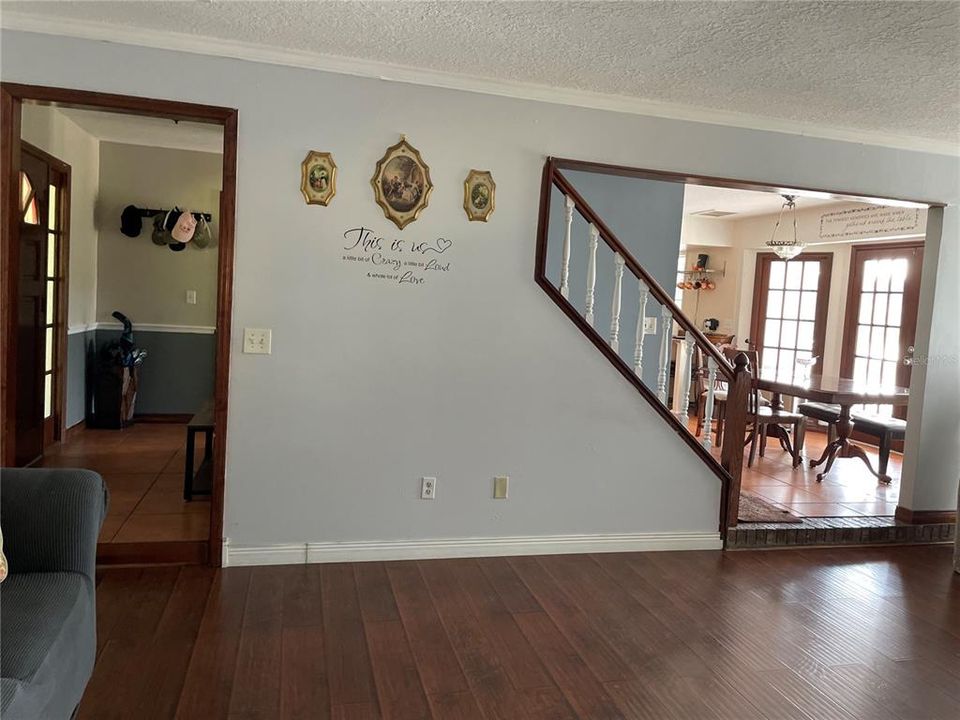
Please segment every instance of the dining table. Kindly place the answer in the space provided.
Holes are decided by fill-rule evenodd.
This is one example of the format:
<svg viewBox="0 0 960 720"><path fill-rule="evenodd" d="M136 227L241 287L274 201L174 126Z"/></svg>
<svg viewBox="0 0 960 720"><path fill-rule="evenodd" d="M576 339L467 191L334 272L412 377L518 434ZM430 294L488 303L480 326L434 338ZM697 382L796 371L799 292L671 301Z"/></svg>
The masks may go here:
<svg viewBox="0 0 960 720"><path fill-rule="evenodd" d="M810 467L816 467L826 462L825 468L816 476L818 483L829 473L836 459L854 457L861 459L879 481L888 484L893 481L890 477L875 470L869 458L862 448L849 440L857 420L851 417L851 407L862 404L877 404L904 406L909 402L909 389L888 384L870 383L837 376L806 374L800 368L794 373L761 368L752 381L758 390L769 392L771 407L775 410L783 410L783 395L839 406L839 419L836 426L837 437L827 444L819 459L810 460ZM786 430L779 426L772 426L770 434L776 436L782 444L788 441Z"/></svg>

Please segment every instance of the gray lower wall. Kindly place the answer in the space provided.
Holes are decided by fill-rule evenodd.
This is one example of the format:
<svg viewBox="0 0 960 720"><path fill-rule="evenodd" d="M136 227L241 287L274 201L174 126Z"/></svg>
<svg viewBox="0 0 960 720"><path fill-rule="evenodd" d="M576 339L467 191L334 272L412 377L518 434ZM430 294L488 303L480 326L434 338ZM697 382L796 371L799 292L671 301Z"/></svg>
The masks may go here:
<svg viewBox="0 0 960 720"><path fill-rule="evenodd" d="M214 392L215 334L139 331L134 329L134 345L147 351L148 355L140 369L140 381L136 409L137 414L193 414ZM67 427L86 419L92 407L93 376L87 370L94 371L96 366L96 354L103 345L119 337L121 331L112 329L90 331L68 335L66 406Z"/></svg>
<svg viewBox="0 0 960 720"><path fill-rule="evenodd" d="M195 413L207 399L212 397L214 388L215 334L137 331L134 326L134 340L136 347L146 350L148 355L140 369L140 380L136 408L138 414L166 414ZM95 334L98 349L112 340L120 338L120 330L98 329Z"/></svg>
<svg viewBox="0 0 960 720"><path fill-rule="evenodd" d="M80 333L67 334L67 344L65 406L66 426L70 427L84 420L87 416L88 402L87 375L92 354L95 350L96 330L88 330Z"/></svg>

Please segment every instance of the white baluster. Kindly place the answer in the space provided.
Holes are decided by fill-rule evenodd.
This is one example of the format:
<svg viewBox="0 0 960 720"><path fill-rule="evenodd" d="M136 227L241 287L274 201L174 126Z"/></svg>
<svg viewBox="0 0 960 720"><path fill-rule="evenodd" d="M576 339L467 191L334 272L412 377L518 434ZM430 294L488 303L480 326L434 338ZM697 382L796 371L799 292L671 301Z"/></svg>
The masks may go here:
<svg viewBox="0 0 960 720"><path fill-rule="evenodd" d="M689 395L690 395L694 345L694 338L691 332L687 331L684 338L685 346L685 354L684 361L680 370L683 373L681 377L680 394L679 420L684 427L687 427L689 418Z"/></svg>
<svg viewBox="0 0 960 720"><path fill-rule="evenodd" d="M657 383L658 392L658 396L661 402L667 404L667 376L670 357L672 316L668 307L664 306L662 309L661 322L661 342Z"/></svg>
<svg viewBox="0 0 960 720"><path fill-rule="evenodd" d="M638 376L642 376L643 344L644 336L645 312L649 291L643 280L638 280L639 297L638 310L638 317L635 338L634 361L634 371Z"/></svg>
<svg viewBox="0 0 960 720"><path fill-rule="evenodd" d="M712 429L717 365L716 361L712 356L708 356L707 361L707 395L704 410L703 437L702 444L705 449L709 451L712 446Z"/></svg>
<svg viewBox="0 0 960 720"><path fill-rule="evenodd" d="M621 311L622 279L624 272L625 260L618 252L615 256L615 275L611 309L610 346L615 352L619 352L620 317Z"/></svg>
<svg viewBox="0 0 960 720"><path fill-rule="evenodd" d="M569 294L569 269L571 245L571 237L573 214L575 205L573 199L568 196L565 202L565 232L562 250L562 260L559 289L562 297L568 298Z"/></svg>
<svg viewBox="0 0 960 720"><path fill-rule="evenodd" d="M599 231L592 223L589 229L588 254L587 285L585 307L585 319L591 327L594 325L594 310L596 275L596 253L598 245Z"/></svg>

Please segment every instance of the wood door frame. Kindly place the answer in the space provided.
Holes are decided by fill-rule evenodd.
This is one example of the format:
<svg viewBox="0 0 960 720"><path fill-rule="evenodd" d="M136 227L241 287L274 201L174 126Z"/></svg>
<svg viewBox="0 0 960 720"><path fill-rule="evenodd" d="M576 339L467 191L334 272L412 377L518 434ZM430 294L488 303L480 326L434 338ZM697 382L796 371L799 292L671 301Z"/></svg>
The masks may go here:
<svg viewBox="0 0 960 720"><path fill-rule="evenodd" d="M825 350L827 318L829 307L829 296L832 279L833 252L804 252L790 260L811 261L821 261L821 269L817 291L818 300L815 317L814 344L812 355L821 359L821 366ZM758 342L765 317L768 296L760 290L768 282L770 261L782 260L773 252L758 252L756 256L752 309L751 307L750 341L751 348L762 352L762 344Z"/></svg>
<svg viewBox="0 0 960 720"><path fill-rule="evenodd" d="M54 442L62 441L66 434L66 423L64 381L67 346L67 319L68 305L70 218L70 203L72 176L71 166L59 158L21 139L20 145L30 153L41 158L56 171L65 176L65 197L58 197L57 204L58 222L61 229L56 262L62 279L55 300L54 314L55 324L59 329L55 336L54 357L54 390L53 405L57 420L54 432Z"/></svg>
<svg viewBox="0 0 960 720"><path fill-rule="evenodd" d="M0 322L0 419L2 423L0 463L8 466L14 462L15 443L17 276L19 261L19 228L17 184L20 162L21 109L24 101L63 107L93 108L98 110L211 124L223 127L222 172L219 215L216 346L214 401L216 444L214 450L209 539L206 544L207 563L218 568L222 563L224 494L235 236L237 142L238 110L231 108L123 95L3 82L0 86L0 166L7 169L0 174L0 282L3 294ZM161 543L143 543L143 552L148 553Z"/></svg>

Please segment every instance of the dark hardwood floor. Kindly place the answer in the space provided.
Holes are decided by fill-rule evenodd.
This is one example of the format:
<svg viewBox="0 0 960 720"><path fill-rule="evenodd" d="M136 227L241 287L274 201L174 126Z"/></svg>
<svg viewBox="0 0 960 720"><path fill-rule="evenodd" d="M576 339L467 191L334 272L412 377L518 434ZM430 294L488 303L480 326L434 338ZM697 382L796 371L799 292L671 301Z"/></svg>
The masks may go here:
<svg viewBox="0 0 960 720"><path fill-rule="evenodd" d="M659 718L918 719L960 717L960 577L952 574L948 545L751 552L699 552L563 556L243 568L165 567L104 569L98 583L98 660L80 712L80 718L314 719L407 718L531 718Z"/></svg>

